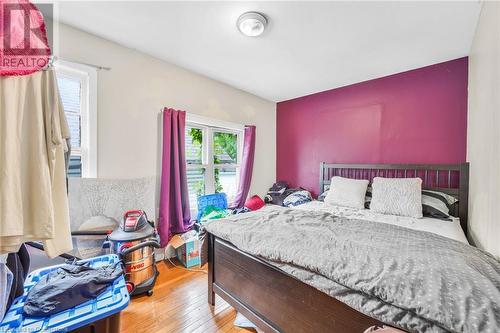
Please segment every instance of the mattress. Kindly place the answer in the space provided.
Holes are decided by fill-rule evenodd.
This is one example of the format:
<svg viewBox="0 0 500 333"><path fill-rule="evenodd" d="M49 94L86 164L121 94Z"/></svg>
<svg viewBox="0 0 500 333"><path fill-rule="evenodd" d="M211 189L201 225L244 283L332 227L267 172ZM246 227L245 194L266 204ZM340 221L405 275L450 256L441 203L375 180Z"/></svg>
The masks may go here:
<svg viewBox="0 0 500 333"><path fill-rule="evenodd" d="M376 213L367 209L362 210L346 207L330 205L320 201L312 201L292 208L302 210L322 211L331 213L335 215L352 219L357 219L390 224L417 230L429 232L468 244L467 239L458 218L454 218L450 221L427 217L421 218L414 218Z"/></svg>

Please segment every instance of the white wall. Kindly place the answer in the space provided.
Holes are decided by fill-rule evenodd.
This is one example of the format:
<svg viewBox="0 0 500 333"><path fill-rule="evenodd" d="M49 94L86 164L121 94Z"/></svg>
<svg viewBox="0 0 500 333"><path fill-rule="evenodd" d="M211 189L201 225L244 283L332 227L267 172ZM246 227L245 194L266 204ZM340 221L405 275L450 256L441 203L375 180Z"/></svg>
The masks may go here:
<svg viewBox="0 0 500 333"><path fill-rule="evenodd" d="M132 178L158 175L158 160L159 143L158 116L161 109L166 106L213 118L243 124L255 124L257 129L255 161L250 194L263 195L275 180L276 141L275 136L276 122L275 103L263 99L147 55L73 28L67 25L59 24L59 38L56 49L57 55L64 60L76 61L112 67L110 71L102 70L98 72L98 178Z"/></svg>
<svg viewBox="0 0 500 333"><path fill-rule="evenodd" d="M500 258L500 214L498 208L500 204L500 2L494 2L484 1L469 60L468 152L467 153L470 164L470 205L469 209L470 233L477 246L486 250Z"/></svg>

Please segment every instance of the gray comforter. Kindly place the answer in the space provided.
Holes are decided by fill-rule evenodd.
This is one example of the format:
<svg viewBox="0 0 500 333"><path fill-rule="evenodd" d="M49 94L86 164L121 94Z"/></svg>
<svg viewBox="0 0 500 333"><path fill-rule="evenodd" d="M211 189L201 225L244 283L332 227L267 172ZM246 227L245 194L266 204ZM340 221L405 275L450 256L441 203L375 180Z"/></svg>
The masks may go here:
<svg viewBox="0 0 500 333"><path fill-rule="evenodd" d="M213 221L207 226L207 230L217 236L230 242L243 251L262 258L304 282L317 288L365 314L391 325L413 332L500 332L500 263L490 255L474 247L432 233L414 230L383 223L347 219L323 212L266 207L259 211Z"/></svg>

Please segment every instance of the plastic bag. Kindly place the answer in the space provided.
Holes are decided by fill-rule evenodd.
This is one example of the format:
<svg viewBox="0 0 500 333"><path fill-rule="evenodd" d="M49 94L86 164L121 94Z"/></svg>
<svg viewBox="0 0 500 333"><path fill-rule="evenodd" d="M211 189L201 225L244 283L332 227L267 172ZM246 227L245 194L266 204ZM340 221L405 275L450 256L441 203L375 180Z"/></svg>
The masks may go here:
<svg viewBox="0 0 500 333"><path fill-rule="evenodd" d="M209 221L210 220L223 218L229 215L228 211L226 209L222 209L214 206L207 206L205 209L201 218L201 222Z"/></svg>

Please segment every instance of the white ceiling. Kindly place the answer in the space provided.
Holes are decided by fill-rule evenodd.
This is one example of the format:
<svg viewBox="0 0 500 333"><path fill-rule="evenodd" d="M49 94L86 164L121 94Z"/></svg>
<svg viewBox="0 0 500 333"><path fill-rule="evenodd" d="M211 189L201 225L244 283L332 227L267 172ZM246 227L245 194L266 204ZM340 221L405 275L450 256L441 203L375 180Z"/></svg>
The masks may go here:
<svg viewBox="0 0 500 333"><path fill-rule="evenodd" d="M462 2L288 2L61 2L59 9L60 20L81 29L154 56L272 101L281 101L362 81L461 57L468 55L481 6L480 1ZM253 38L242 36L235 26L238 15L250 10L263 12L269 19L269 27L261 37Z"/></svg>

